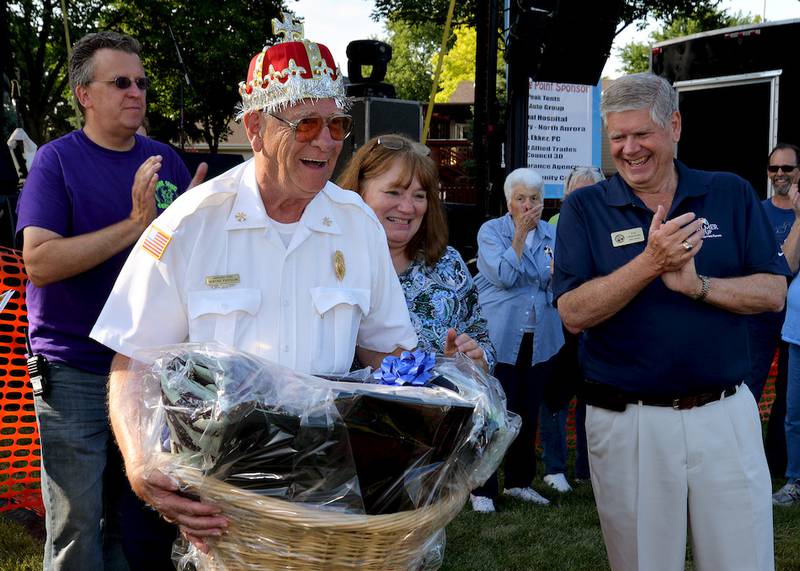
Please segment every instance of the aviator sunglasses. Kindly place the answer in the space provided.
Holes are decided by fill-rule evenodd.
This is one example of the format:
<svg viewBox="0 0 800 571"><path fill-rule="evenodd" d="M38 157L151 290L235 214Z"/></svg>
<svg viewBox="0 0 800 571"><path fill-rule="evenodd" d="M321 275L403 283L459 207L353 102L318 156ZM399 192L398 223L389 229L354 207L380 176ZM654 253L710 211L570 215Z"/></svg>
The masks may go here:
<svg viewBox="0 0 800 571"><path fill-rule="evenodd" d="M425 145L412 141L408 141L395 135L383 135L378 137L376 144L390 150L401 150L410 146L411 150L423 156L429 156L431 153L431 149Z"/></svg>
<svg viewBox="0 0 800 571"><path fill-rule="evenodd" d="M123 76L119 76L109 80L93 80L89 83L95 82L106 83L113 83L119 90L126 90L134 83L140 91L146 91L152 85L148 77L139 77L132 80L131 78Z"/></svg>
<svg viewBox="0 0 800 571"><path fill-rule="evenodd" d="M350 115L342 114L338 114L325 118L318 115L314 115L302 118L295 122L290 121L270 112L269 115L288 125L294 133L295 140L302 143L309 142L315 139L322 130L323 126L327 126L329 130L331 138L336 141L342 141L348 137L351 133L353 120Z"/></svg>
<svg viewBox="0 0 800 571"><path fill-rule="evenodd" d="M771 173L776 173L780 170L785 173L790 173L796 169L799 165L769 165L767 170Z"/></svg>

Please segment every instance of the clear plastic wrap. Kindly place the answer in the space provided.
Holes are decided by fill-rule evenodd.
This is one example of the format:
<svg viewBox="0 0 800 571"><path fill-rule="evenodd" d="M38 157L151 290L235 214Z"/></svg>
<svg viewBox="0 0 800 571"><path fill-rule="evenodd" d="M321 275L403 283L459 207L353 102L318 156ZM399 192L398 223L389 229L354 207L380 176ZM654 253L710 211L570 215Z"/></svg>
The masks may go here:
<svg viewBox="0 0 800 571"><path fill-rule="evenodd" d="M506 410L505 396L498 382L461 355L454 358L436 357L428 386L389 386L376 383L366 370L339 377L317 377L299 373L252 355L213 344L183 344L137 354L131 364L135 376L142 380L139 436L151 468L175 477L187 495L221 507L230 524L226 534L211 541L208 556L179 540L175 552L179 569L437 569L443 560L444 526L459 512L471 490L484 482L496 469L519 428L519 418Z"/></svg>

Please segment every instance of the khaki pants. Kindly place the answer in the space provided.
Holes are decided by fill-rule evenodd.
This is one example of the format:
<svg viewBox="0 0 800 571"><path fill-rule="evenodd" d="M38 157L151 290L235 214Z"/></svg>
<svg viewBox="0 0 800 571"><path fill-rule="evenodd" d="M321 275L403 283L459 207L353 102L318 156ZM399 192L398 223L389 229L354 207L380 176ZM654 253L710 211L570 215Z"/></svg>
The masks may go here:
<svg viewBox="0 0 800 571"><path fill-rule="evenodd" d="M716 402L686 410L632 404L620 413L593 406L587 406L586 427L592 483L610 564L614 571L675 571L684 569L687 528L690 532L695 568L701 571L766 571L774 569L771 482L764 454L757 406L749 390L743 385L736 394Z"/></svg>

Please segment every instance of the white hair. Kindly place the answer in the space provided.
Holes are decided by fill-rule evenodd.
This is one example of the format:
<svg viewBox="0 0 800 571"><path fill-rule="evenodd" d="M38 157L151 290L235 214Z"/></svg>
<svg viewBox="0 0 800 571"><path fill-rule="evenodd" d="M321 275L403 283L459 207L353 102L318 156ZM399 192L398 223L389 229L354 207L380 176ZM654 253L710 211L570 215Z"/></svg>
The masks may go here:
<svg viewBox="0 0 800 571"><path fill-rule="evenodd" d="M663 127L668 129L673 114L678 111L678 94L668 81L651 73L639 73L617 78L604 90L600 107L603 122L607 124L607 113L621 112L648 108L652 120Z"/></svg>
<svg viewBox="0 0 800 571"><path fill-rule="evenodd" d="M507 203L511 202L514 186L522 186L527 189L542 190L544 183L542 177L534 170L530 168L518 168L507 175L504 184L504 192Z"/></svg>
<svg viewBox="0 0 800 571"><path fill-rule="evenodd" d="M574 185L577 181L584 180L588 180L595 184L605 179L603 173L597 167L589 167L577 166L572 169L565 179L564 184L564 196L568 195L574 189Z"/></svg>

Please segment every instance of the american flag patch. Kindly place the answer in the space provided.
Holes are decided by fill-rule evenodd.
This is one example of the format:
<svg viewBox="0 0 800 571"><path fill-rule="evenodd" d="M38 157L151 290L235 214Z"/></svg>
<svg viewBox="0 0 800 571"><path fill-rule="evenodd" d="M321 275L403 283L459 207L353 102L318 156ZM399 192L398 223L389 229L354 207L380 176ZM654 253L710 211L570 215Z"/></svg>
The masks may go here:
<svg viewBox="0 0 800 571"><path fill-rule="evenodd" d="M171 236L153 225L147 231L146 237L141 247L158 261L161 258L168 245L171 240Z"/></svg>

